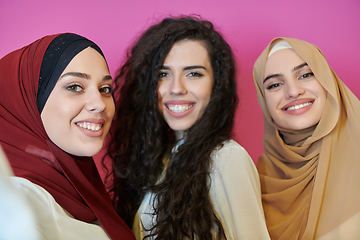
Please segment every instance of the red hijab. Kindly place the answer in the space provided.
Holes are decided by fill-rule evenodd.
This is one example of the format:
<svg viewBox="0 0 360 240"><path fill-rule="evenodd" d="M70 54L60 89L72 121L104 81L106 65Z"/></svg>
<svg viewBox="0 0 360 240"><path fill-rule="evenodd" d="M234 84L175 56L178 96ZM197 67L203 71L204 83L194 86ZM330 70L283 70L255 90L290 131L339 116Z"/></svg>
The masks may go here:
<svg viewBox="0 0 360 240"><path fill-rule="evenodd" d="M58 204L78 220L90 223L98 220L101 224L111 239L135 239L131 231L117 214L105 189L92 158L86 157L75 157L58 148L48 137L43 126L37 104L37 99L40 71L46 50L52 41L59 36L76 36L89 42L89 46L94 45L91 41L74 34L56 35L46 36L28 45L7 55L0 60L0 124L1 128L0 135L0 143L6 154L16 176L25 178L42 187L52 195ZM71 56L69 61L75 57Z"/></svg>

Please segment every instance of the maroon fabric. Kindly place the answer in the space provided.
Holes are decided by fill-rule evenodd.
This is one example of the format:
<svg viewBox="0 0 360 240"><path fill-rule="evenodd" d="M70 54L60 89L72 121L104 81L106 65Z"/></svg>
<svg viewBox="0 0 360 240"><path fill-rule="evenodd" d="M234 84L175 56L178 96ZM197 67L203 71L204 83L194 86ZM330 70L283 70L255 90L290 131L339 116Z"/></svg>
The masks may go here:
<svg viewBox="0 0 360 240"><path fill-rule="evenodd" d="M63 151L50 141L44 129L37 106L36 99L41 64L45 52L48 46L57 35L51 35L38 40L31 44L9 54L0 60L0 142L12 166L16 176L23 177L47 190L63 208L77 219L89 223L98 219L108 234L112 239L135 239L131 231L117 214L105 189L92 158L83 158L75 157Z"/></svg>

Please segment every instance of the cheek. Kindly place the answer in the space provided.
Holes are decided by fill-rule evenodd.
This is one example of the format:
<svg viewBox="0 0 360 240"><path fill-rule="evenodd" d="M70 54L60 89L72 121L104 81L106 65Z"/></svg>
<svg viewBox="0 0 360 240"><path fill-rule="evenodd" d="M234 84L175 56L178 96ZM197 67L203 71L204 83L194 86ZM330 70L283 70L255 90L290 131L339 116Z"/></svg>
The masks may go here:
<svg viewBox="0 0 360 240"><path fill-rule="evenodd" d="M199 103L200 105L199 111L198 114L199 114L197 118L200 119L204 113L206 109L209 104L211 97L211 93L212 95L211 89L210 91L204 92L202 92L201 98Z"/></svg>
<svg viewBox="0 0 360 240"><path fill-rule="evenodd" d="M107 112L107 117L111 120L113 119L115 112L115 106L113 98L112 97L110 98L105 99L106 106Z"/></svg>
<svg viewBox="0 0 360 240"><path fill-rule="evenodd" d="M164 93L164 89L163 85L160 85L160 83L157 89L157 96L154 100L158 102L158 107L161 114L162 114L164 110L163 99Z"/></svg>
<svg viewBox="0 0 360 240"><path fill-rule="evenodd" d="M279 109L283 104L281 103L282 99L281 93L280 95L279 92L272 92L270 93L265 94L265 101L266 107L271 119L269 119L269 121L273 120L276 124L281 125L281 110Z"/></svg>
<svg viewBox="0 0 360 240"><path fill-rule="evenodd" d="M276 119L276 116L274 108L271 104L270 106L268 103L266 105L268 112L270 116L273 120Z"/></svg>
<svg viewBox="0 0 360 240"><path fill-rule="evenodd" d="M327 100L327 91L323 88L322 87L321 91L318 96L318 99L320 103L319 116L319 121L322 115L323 115L323 111L324 111Z"/></svg>
<svg viewBox="0 0 360 240"><path fill-rule="evenodd" d="M58 116L58 117L63 119L65 122L65 120L70 121L77 115L81 112L82 108L81 103L79 102L72 101L70 102L64 101L62 104L57 106L56 109L53 110L54 115Z"/></svg>
<svg viewBox="0 0 360 240"><path fill-rule="evenodd" d="M212 92L212 85L207 85L205 86L196 86L198 87L194 90L196 90L197 94L205 104L207 106L211 98Z"/></svg>
<svg viewBox="0 0 360 240"><path fill-rule="evenodd" d="M50 95L41 115L44 127L53 128L53 126L63 126L68 123L68 119L70 118L71 112L73 112L76 105L74 102L71 105L68 100L69 99L57 97L56 95Z"/></svg>
<svg viewBox="0 0 360 240"><path fill-rule="evenodd" d="M211 97L211 93L210 95L206 96L205 105L204 103L205 107L204 105L204 111L205 109L208 105L210 101Z"/></svg>
<svg viewBox="0 0 360 240"><path fill-rule="evenodd" d="M319 92L320 90L320 94L319 94L323 100L325 103L327 99L327 96L328 92L324 89L326 88L324 88L320 85L321 90L320 88Z"/></svg>
<svg viewBox="0 0 360 240"><path fill-rule="evenodd" d="M160 81L158 84L157 91L156 89L157 93L157 94L159 102L160 102L166 93L166 89L167 87L165 83Z"/></svg>
<svg viewBox="0 0 360 240"><path fill-rule="evenodd" d="M273 112L275 111L275 100L277 100L272 97L274 96L270 94L266 94L265 92L265 101L267 109L269 113L272 118L274 117L273 114L274 116Z"/></svg>
<svg viewBox="0 0 360 240"><path fill-rule="evenodd" d="M317 81L314 81L314 83L311 87L309 91L313 90L312 91L312 92L317 98L320 104L320 109L318 109L322 112L324 110L327 100L327 95L328 93L325 88L323 88L321 84Z"/></svg>

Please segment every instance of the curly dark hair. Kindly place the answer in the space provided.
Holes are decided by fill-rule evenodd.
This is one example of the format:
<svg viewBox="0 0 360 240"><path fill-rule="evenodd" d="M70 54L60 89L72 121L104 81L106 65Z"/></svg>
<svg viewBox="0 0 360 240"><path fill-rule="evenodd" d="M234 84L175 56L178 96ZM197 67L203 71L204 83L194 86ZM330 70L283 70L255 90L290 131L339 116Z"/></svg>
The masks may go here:
<svg viewBox="0 0 360 240"><path fill-rule="evenodd" d="M108 151L114 165L114 183L112 191L114 204L119 214L127 224L131 227L137 210L146 192L150 191L155 194L155 205L156 225L151 228L151 234L145 237L156 237L156 239L212 239L215 231L217 239L226 239L225 232L221 222L215 213L209 193L210 189L210 175L212 164L211 154L216 147L221 147L224 141L231 139L235 112L238 101L236 90L235 71L235 62L231 48L223 38L214 28L212 23L195 16L181 16L179 17L166 18L143 33L132 48L128 52L126 61L119 70L115 79L117 87L115 94L120 94L116 103L117 107L117 113L111 129L111 139ZM210 100L203 114L191 128L187 130L185 142L179 146L177 153L172 154L170 150L176 143L174 132L166 123L159 109L157 91L159 71L173 45L182 40L193 40L203 42L207 49L213 71L214 83ZM166 157L168 164L165 175L162 181L158 182L164 168L164 161Z"/></svg>

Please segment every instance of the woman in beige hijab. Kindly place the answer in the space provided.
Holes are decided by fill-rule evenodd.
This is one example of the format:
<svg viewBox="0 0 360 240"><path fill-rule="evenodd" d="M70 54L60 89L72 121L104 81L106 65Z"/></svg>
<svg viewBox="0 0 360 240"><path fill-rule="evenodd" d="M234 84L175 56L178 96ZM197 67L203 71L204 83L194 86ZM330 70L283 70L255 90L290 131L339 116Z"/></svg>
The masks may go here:
<svg viewBox="0 0 360 240"><path fill-rule="evenodd" d="M265 153L260 156L257 166L260 175L263 204L268 228L272 239L292 240L297 239L347 239L360 239L360 103L356 96L350 91L329 66L323 54L316 46L301 40L286 38L275 38L266 48L257 60L254 66L254 78L259 102L264 114L264 131L263 145Z"/></svg>

